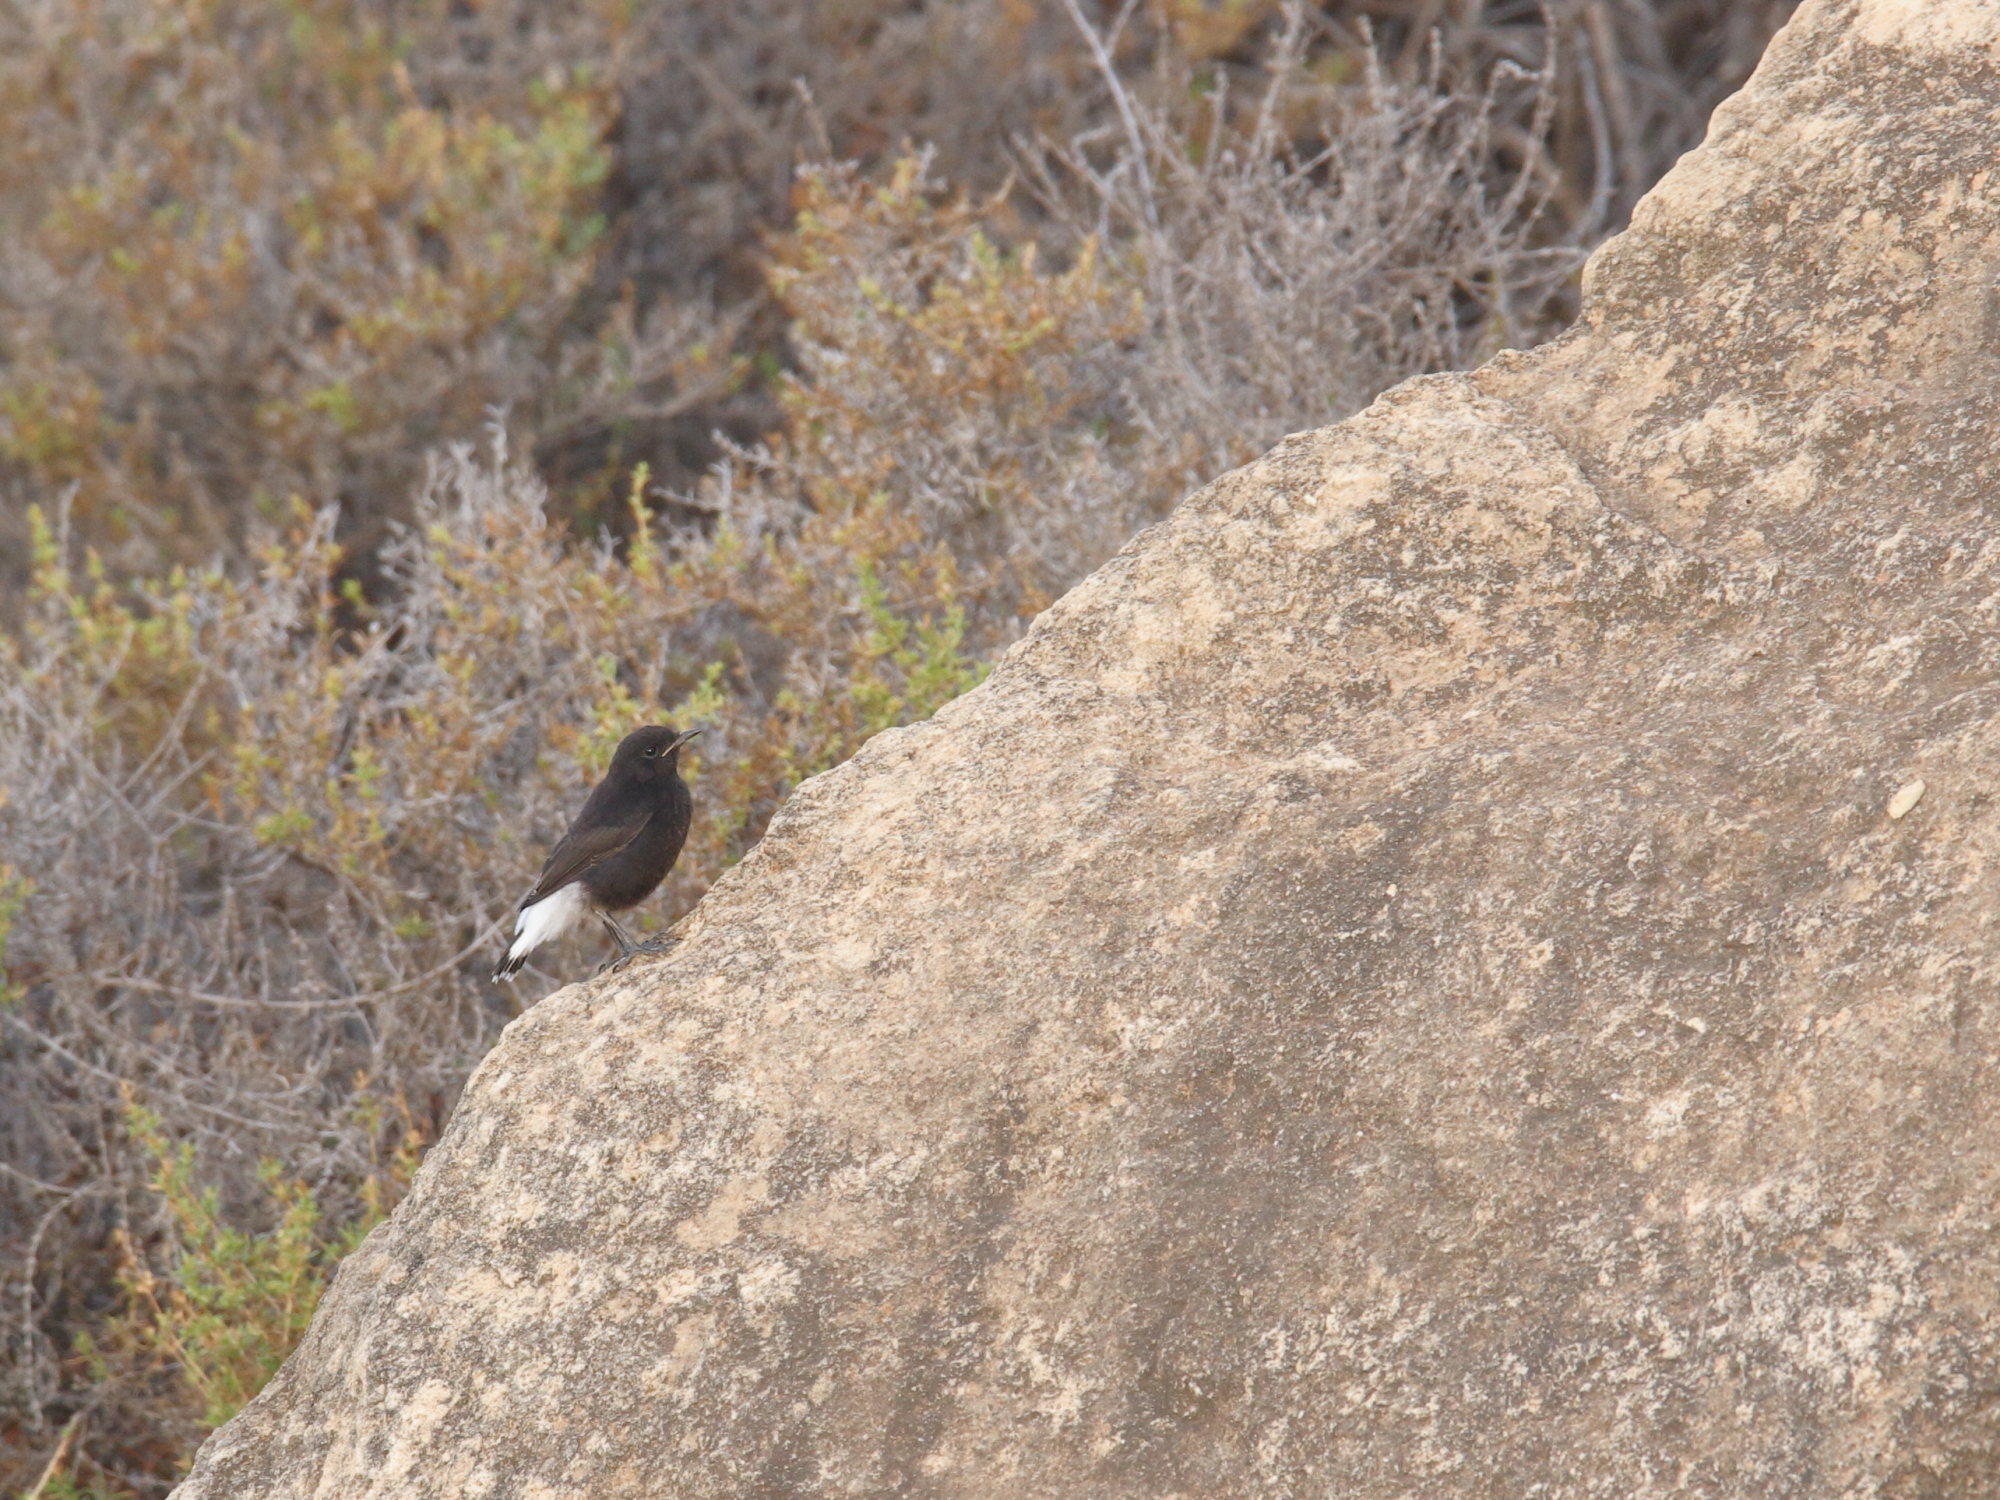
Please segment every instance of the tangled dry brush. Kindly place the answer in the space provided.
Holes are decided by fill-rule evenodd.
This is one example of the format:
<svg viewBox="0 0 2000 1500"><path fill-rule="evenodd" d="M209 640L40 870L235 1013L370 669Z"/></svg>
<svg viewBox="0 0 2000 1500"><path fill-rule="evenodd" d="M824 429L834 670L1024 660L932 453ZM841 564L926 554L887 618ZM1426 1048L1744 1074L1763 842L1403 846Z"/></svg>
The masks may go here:
<svg viewBox="0 0 2000 1500"><path fill-rule="evenodd" d="M1437 0L1382 5L1094 4L546 6L25 0L0 15L0 115L26 148L0 169L0 1212L0 1485L48 1494L163 1494L203 1432L247 1399L297 1338L339 1249L389 1207L500 1025L598 953L572 943L509 989L485 980L514 901L623 732L661 717L713 726L689 764L699 811L687 855L651 913L664 927L749 847L797 781L969 687L1042 606L1194 486L1293 430L1345 416L1393 381L1548 336L1570 312L1578 263L1752 63L1784 7L1598 0L1547 7Z"/></svg>

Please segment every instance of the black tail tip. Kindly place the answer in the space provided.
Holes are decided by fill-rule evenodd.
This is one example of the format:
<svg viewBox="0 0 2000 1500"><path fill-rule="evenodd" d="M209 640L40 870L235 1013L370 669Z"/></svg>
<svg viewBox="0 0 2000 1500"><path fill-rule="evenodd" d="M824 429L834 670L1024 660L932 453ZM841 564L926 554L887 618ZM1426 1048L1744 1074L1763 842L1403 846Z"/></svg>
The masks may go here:
<svg viewBox="0 0 2000 1500"><path fill-rule="evenodd" d="M503 958L493 971L492 980L496 983L510 979L524 967L527 957L524 955L518 958L510 957Z"/></svg>

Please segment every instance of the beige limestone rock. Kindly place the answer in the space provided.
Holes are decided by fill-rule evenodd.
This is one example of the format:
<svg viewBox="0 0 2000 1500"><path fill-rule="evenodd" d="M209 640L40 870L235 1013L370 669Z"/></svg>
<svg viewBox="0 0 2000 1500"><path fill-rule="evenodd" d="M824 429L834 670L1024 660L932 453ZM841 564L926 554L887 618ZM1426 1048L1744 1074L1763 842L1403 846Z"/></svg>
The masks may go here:
<svg viewBox="0 0 2000 1500"><path fill-rule="evenodd" d="M261 1398L205 1447L182 1497L824 1497L1965 1496L2000 1490L1995 915L2000 912L2000 545L1993 424L2000 327L2000 6L1963 0L1809 0L1749 86L1590 268L1586 319L1562 342L1470 375L1422 379L1212 485L1049 611L981 689L802 787L759 850L713 890L666 961L560 993L515 1023L478 1072L407 1203L345 1264L305 1343ZM1923 800L1892 820L1889 798L1921 780Z"/></svg>

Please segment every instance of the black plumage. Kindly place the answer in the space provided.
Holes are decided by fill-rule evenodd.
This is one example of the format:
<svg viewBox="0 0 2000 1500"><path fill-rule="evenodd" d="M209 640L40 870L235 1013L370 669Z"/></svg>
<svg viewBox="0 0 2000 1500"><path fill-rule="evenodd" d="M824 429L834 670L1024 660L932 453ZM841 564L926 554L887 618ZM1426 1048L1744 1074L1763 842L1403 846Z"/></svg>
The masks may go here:
<svg viewBox="0 0 2000 1500"><path fill-rule="evenodd" d="M611 765L545 863L538 882L521 903L513 941L494 973L496 981L518 972L533 951L565 933L589 914L599 917L620 947L621 958L639 951L611 914L632 908L650 896L670 872L685 843L692 817L692 795L678 768L678 751L701 730L678 733L666 726L649 726L624 737L614 753Z"/></svg>

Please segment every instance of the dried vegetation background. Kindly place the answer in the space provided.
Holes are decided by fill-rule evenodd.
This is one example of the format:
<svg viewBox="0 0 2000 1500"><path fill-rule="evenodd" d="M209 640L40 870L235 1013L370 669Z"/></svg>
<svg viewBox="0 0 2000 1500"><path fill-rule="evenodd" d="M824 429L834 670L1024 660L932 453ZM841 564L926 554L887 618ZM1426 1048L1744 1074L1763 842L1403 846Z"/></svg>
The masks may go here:
<svg viewBox="0 0 2000 1500"><path fill-rule="evenodd" d="M1048 601L1193 487L1292 431L1345 416L1395 380L1550 336L1572 314L1576 268L1748 73L1789 6L1752 0L1398 0L1304 8L1252 0L627 3L506 0L0 0L0 808L0 1491L156 1496L292 1347L340 1251L389 1208L501 1024L600 955L579 941L504 990L485 980L516 897L625 730L661 716L713 726L690 763L699 813L686 857L651 914L664 927L753 842L796 782L966 689Z"/></svg>

